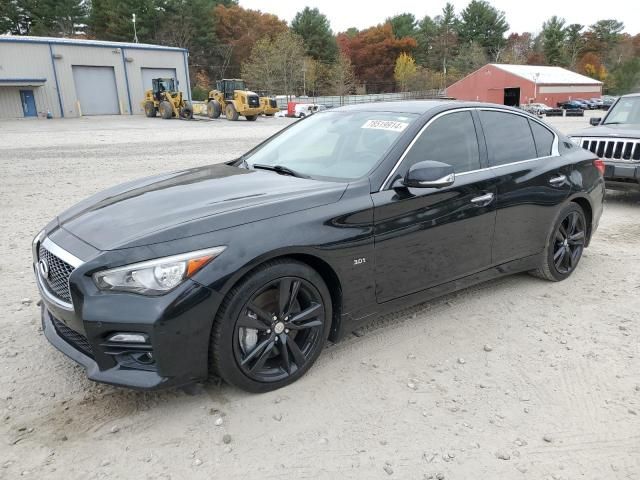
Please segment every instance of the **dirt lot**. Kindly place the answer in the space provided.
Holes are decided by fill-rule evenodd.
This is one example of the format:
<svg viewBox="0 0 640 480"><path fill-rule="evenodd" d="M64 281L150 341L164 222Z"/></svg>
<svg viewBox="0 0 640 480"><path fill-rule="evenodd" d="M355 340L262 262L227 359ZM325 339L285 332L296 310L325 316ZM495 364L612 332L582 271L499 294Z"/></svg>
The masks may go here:
<svg viewBox="0 0 640 480"><path fill-rule="evenodd" d="M140 176L230 159L291 121L284 119L260 119L255 123L161 121L135 117L0 122L0 229L0 302L3 312L0 322L0 478L174 478L252 478L547 479L640 479L640 194L610 194L600 228L574 277L557 285L523 275L492 282L384 318L340 344L329 346L306 378L283 390L265 395L249 395L227 386L205 385L200 394L190 396L180 391L141 393L95 384L85 379L83 370L51 347L41 334L36 290L30 266L30 239L53 215L99 189ZM553 120L565 130L586 125L587 119Z"/></svg>

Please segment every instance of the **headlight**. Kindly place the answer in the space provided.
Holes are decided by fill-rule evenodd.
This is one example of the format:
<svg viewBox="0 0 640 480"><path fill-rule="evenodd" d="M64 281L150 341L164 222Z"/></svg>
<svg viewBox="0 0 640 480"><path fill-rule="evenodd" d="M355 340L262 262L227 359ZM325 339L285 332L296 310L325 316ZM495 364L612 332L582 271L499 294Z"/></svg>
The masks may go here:
<svg viewBox="0 0 640 480"><path fill-rule="evenodd" d="M100 290L128 291L146 295L160 295L171 290L193 275L223 252L226 247L221 246L214 248L161 258L98 272L93 275L94 281Z"/></svg>
<svg viewBox="0 0 640 480"><path fill-rule="evenodd" d="M578 146L581 146L581 138L577 137L569 137L569 138L572 142Z"/></svg>

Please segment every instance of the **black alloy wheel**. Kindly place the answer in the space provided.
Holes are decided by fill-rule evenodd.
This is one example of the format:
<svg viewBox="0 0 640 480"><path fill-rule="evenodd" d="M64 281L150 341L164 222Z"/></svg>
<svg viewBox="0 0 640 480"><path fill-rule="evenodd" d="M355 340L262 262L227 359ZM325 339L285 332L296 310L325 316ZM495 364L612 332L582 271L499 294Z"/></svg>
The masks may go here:
<svg viewBox="0 0 640 480"><path fill-rule="evenodd" d="M572 202L563 209L558 217L543 256L541 266L536 270L530 272L535 276L552 281L560 281L569 277L575 270L580 260L586 245L588 233L586 218L583 209L577 204Z"/></svg>
<svg viewBox="0 0 640 480"><path fill-rule="evenodd" d="M308 265L289 259L270 261L257 269L231 289L225 298L216 317L212 332L211 355L212 370L229 383L252 392L264 392L280 388L300 378L312 365L320 354L329 333L332 314L331 296L321 276Z"/></svg>
<svg viewBox="0 0 640 480"><path fill-rule="evenodd" d="M242 371L247 377L260 382L271 382L284 379L304 367L318 343L322 341L322 334L324 323L324 308L318 291L304 279L293 277L283 277L258 290L246 304L237 321L234 348L235 358Z"/></svg>
<svg viewBox="0 0 640 480"><path fill-rule="evenodd" d="M586 236L585 232L584 217L576 211L571 211L558 226L554 240L554 246L553 253L554 265L557 271L562 274L570 274L575 268L582 254L585 244Z"/></svg>

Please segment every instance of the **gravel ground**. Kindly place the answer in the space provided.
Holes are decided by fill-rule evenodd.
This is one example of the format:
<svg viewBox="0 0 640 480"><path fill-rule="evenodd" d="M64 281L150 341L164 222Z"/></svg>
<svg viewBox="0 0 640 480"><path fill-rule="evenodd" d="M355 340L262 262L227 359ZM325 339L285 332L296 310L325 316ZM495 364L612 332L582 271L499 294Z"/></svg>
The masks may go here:
<svg viewBox="0 0 640 480"><path fill-rule="evenodd" d="M640 467L640 193L610 194L600 227L577 272L567 281L555 285L523 274L495 281L382 318L338 345L330 345L307 376L283 390L263 395L249 395L225 385L206 384L196 396L177 391L142 393L91 383L82 369L49 345L40 331L37 290L31 274L30 239L53 215L99 189L143 175L226 160L240 153L290 122L286 119L260 119L255 123L200 120L196 122L151 120L141 117L90 118L60 120L0 121L1 230L0 245L0 301L4 314L0 319L0 478L131 478L271 478L530 479L639 479ZM586 125L586 119L553 119L564 131Z"/></svg>

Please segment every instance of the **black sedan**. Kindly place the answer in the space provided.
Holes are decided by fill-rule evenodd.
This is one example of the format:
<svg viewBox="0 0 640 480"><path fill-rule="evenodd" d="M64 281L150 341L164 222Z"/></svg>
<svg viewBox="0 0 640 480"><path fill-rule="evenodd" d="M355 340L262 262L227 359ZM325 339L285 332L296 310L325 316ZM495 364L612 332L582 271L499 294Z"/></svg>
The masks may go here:
<svg viewBox="0 0 640 480"><path fill-rule="evenodd" d="M141 389L188 385L215 375L247 391L262 392L282 387L301 377L314 363L327 340L336 341L379 314L504 275L526 271L555 282L572 275L599 222L604 197L603 162L539 120L519 110L492 105L443 101L417 101L350 106L323 112L291 125L233 162L155 176L111 188L80 203L55 218L33 240L34 271L41 294L43 331L52 344L84 367L91 380Z"/></svg>

